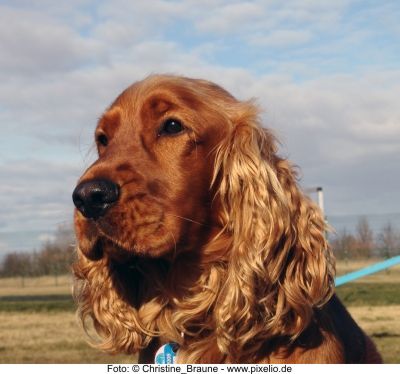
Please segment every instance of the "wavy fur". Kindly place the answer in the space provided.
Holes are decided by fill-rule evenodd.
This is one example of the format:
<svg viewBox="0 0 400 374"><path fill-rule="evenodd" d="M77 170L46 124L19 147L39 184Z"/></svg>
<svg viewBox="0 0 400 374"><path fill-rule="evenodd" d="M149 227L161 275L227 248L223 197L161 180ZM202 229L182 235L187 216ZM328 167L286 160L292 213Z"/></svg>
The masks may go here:
<svg viewBox="0 0 400 374"><path fill-rule="evenodd" d="M287 161L277 157L274 137L258 123L256 107L249 103L239 105L231 133L219 147L216 160L216 177L220 173L221 179L218 193L223 203L227 231L233 237L226 282L221 292L219 306L216 311L219 349L236 360L255 356L266 340L285 334L295 340L308 325L313 315L313 308L323 305L332 295L334 267L333 259L324 235L325 225L320 211L297 187L294 170Z"/></svg>

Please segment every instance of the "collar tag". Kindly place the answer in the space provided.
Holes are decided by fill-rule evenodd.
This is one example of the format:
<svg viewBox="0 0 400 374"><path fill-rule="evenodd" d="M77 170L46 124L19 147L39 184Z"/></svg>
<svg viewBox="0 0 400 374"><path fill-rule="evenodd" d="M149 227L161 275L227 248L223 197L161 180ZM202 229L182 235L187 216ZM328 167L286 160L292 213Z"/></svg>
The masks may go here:
<svg viewBox="0 0 400 374"><path fill-rule="evenodd" d="M176 355L178 348L178 344L174 343L169 343L162 345L157 351L155 357L155 364L175 364L176 359Z"/></svg>

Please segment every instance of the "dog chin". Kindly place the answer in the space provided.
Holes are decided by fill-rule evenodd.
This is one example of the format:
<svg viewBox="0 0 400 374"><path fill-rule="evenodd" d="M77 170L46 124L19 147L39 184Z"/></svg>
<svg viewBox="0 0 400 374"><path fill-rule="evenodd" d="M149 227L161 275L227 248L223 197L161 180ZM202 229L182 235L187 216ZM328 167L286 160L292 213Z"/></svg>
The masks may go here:
<svg viewBox="0 0 400 374"><path fill-rule="evenodd" d="M169 257L173 251L169 243L166 243L157 247L148 248L137 244L128 244L116 242L112 238L98 237L95 241L91 243L90 247L80 245L81 252L91 261L96 261L100 260L106 256L115 262L122 263L130 262L134 257L151 258L157 259L155 258Z"/></svg>
<svg viewBox="0 0 400 374"><path fill-rule="evenodd" d="M104 253L103 249L104 247L102 242L100 239L96 239L96 240L88 242L87 240L83 240L79 241L78 246L81 253L87 258L92 261L97 261L102 259Z"/></svg>

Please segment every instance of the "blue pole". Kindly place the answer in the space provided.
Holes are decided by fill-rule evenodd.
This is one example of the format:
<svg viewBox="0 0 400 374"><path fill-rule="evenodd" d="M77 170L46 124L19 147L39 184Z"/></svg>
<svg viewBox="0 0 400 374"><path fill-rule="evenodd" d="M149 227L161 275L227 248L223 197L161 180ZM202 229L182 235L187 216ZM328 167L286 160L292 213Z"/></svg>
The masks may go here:
<svg viewBox="0 0 400 374"><path fill-rule="evenodd" d="M355 280L362 277L378 272L390 267L400 264L400 256L396 256L389 259L372 265L356 271L347 274L342 276L336 277L335 284L336 286L340 286L344 284Z"/></svg>

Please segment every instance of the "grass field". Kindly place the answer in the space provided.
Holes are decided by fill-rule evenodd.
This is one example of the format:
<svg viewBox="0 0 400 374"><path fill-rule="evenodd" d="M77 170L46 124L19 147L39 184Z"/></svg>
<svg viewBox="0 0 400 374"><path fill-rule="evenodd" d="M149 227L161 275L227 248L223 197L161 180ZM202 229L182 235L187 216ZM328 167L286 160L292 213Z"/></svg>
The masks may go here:
<svg viewBox="0 0 400 374"><path fill-rule="evenodd" d="M127 363L136 361L136 357L123 355L110 356L89 346L74 314L75 309L71 296L71 277L63 276L57 279L50 277L20 279L16 278L0 279L0 363ZM376 343L386 363L400 363L400 265L391 269L338 288L337 293L347 306L355 319ZM342 274L367 265L366 261L357 263L338 263L338 274Z"/></svg>
<svg viewBox="0 0 400 374"><path fill-rule="evenodd" d="M52 277L28 278L22 280L18 278L0 279L0 363L127 363L136 361L136 357L123 355L112 356L101 352L89 346L86 341L82 330L75 315L75 307L71 295L72 280L70 276L62 276L56 280Z"/></svg>

